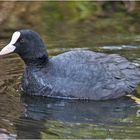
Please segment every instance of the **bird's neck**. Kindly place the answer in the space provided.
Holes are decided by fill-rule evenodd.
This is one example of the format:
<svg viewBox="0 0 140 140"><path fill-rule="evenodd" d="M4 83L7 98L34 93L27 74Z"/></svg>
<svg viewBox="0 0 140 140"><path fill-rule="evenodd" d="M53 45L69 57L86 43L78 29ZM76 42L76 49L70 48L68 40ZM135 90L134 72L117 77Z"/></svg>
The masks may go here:
<svg viewBox="0 0 140 140"><path fill-rule="evenodd" d="M26 66L30 66L41 67L45 66L48 62L49 60L47 55L43 55L43 56L35 58L30 59L32 58L28 59L27 58L22 60L25 62Z"/></svg>

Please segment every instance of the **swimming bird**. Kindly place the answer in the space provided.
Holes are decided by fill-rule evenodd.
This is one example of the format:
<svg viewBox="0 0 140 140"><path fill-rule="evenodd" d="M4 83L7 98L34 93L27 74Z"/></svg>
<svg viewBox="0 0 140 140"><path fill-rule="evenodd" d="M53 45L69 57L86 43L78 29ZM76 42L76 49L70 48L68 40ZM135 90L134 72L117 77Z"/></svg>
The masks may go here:
<svg viewBox="0 0 140 140"><path fill-rule="evenodd" d="M23 93L29 95L44 96L57 98L72 99L78 99L101 100L114 99L129 94L133 94L137 85L140 83L140 68L139 68L130 62L125 58L117 54L111 54L99 53L87 50L78 50L66 52L55 56L49 59L46 48L39 34L31 30L27 29L23 29L17 31L13 33L10 43L6 46L0 51L0 55L5 55L11 53L17 53L25 63L26 68L23 74L22 83L21 82Z"/></svg>

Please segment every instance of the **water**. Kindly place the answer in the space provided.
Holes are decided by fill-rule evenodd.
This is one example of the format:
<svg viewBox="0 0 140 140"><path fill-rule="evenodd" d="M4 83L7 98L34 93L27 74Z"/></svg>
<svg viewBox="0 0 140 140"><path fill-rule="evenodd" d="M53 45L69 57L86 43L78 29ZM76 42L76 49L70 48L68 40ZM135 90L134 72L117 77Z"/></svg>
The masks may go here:
<svg viewBox="0 0 140 140"><path fill-rule="evenodd" d="M91 101L61 100L48 98L34 97L26 97L20 95L20 82L22 74L24 67L22 60L15 54L11 54L0 58L0 126L0 138L5 139L13 139L20 138L18 139L45 138L110 138L108 139L117 138L117 139L124 138L140 138L140 105L136 103L128 97L124 97L120 99L107 101L97 101L99 102ZM112 37L113 36L103 32L104 36L96 35L98 36L91 36L91 34L87 32L81 35L80 33L80 28L73 30L75 31L68 30L67 35L56 32L46 39L45 34L42 35L46 43L47 41L47 46L50 57L63 52L79 48L108 53L117 53L128 58L132 62L138 65L140 64L140 40L139 36L133 35L120 35ZM9 32L7 36L0 40L0 49L6 44L12 33L13 32ZM72 35L76 33L75 37Z"/></svg>

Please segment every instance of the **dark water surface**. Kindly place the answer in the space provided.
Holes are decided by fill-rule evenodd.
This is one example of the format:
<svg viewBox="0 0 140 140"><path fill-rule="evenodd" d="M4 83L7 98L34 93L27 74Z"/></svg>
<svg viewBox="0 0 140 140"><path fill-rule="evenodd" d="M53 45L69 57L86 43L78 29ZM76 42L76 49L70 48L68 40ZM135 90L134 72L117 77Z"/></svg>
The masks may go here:
<svg viewBox="0 0 140 140"><path fill-rule="evenodd" d="M28 139L33 138L119 138L140 138L140 105L131 100L128 96L120 99L101 102L87 101L65 100L52 99L48 98L32 97L21 97L20 92L20 81L23 71L24 65L21 59L15 54L11 54L0 58L0 139L9 138L13 139L20 138L24 138ZM104 33L105 37L100 38L100 36L92 36L87 33L84 37L79 35L78 39L71 38L67 38L62 34L55 35L56 38L53 38L53 41L48 39L48 51L51 56L70 50L78 48L86 49L108 53L117 53L128 58L129 60L138 65L140 64L140 36L130 35L125 36L121 35L114 38L115 36L107 35ZM0 49L5 45L12 33L11 31L8 38L2 39L0 41Z"/></svg>

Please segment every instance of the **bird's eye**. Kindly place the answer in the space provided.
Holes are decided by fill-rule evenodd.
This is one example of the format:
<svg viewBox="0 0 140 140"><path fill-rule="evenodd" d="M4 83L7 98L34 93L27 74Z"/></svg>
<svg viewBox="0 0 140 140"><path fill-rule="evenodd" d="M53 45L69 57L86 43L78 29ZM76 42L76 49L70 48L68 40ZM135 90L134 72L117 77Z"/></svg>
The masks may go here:
<svg viewBox="0 0 140 140"><path fill-rule="evenodd" d="M22 38L20 38L19 42L22 43L24 43L24 39Z"/></svg>

